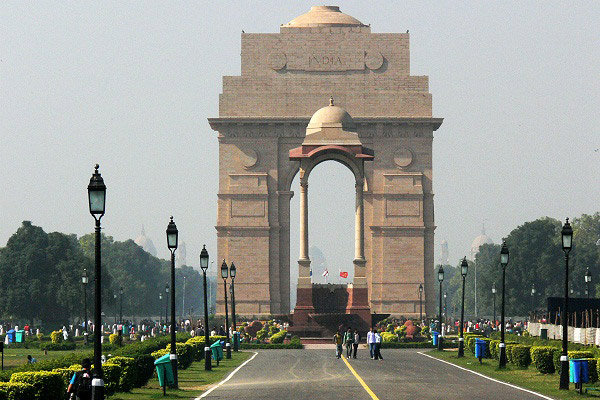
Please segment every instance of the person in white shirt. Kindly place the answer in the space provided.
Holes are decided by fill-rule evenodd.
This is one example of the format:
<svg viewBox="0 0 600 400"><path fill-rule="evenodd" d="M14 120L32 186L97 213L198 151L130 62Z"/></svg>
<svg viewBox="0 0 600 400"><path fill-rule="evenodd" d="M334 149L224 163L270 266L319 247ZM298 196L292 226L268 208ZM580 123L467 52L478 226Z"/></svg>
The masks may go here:
<svg viewBox="0 0 600 400"><path fill-rule="evenodd" d="M374 359L378 359L383 360L383 357L382 357L380 352L382 339L380 334L379 334L376 329L374 333L375 339L375 344Z"/></svg>
<svg viewBox="0 0 600 400"><path fill-rule="evenodd" d="M374 359L375 343L376 345L375 332L374 334L373 329L372 326L367 334L367 342L369 349L371 359Z"/></svg>

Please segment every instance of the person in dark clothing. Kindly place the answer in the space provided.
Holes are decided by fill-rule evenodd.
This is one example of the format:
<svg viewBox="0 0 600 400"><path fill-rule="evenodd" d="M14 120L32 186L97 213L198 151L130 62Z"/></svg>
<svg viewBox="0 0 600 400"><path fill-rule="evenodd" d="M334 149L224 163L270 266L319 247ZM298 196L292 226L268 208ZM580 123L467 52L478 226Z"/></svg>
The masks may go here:
<svg viewBox="0 0 600 400"><path fill-rule="evenodd" d="M353 358L356 359L357 357L357 351L360 339L360 336L357 329L355 329L354 332L353 351Z"/></svg>
<svg viewBox="0 0 600 400"><path fill-rule="evenodd" d="M92 386L91 363L90 359L86 358L82 361L82 370L75 373L71 379L67 391L70 395L70 400L91 400L92 396Z"/></svg>

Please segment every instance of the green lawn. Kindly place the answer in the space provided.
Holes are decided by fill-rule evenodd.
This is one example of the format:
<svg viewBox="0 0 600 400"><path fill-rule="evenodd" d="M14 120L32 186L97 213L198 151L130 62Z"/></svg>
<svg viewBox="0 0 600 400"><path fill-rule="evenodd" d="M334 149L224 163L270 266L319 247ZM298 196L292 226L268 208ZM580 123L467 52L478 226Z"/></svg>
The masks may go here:
<svg viewBox="0 0 600 400"><path fill-rule="evenodd" d="M232 359L228 360L224 359L220 361L220 365L217 367L213 360L212 371L204 371L204 361L194 362L189 368L179 371L179 390L169 390L167 387L167 394L166 398L187 399L191 399L198 396L212 384L221 381L225 376L251 356L252 352L247 351L243 352L232 352ZM129 393L118 393L110 397L109 400L129 400L160 399L164 398L162 389L158 384L158 380L155 376L144 388L134 389Z"/></svg>
<svg viewBox="0 0 600 400"><path fill-rule="evenodd" d="M75 350L67 351L48 351L48 355L44 355L44 352L36 348L31 348L27 349L23 348L16 348L4 347L4 369L7 369L21 366L27 363L27 355L30 355L38 361L54 358L56 358L69 353L86 352L92 351L91 347L85 348L76 348Z"/></svg>
<svg viewBox="0 0 600 400"><path fill-rule="evenodd" d="M558 399L572 399L585 397L590 398L600 396L600 392L591 392L590 394L581 396L575 390L575 384L570 384L570 391L559 390L559 374L550 374L546 375L539 373L533 365L526 369L522 369L508 363L506 369L502 370L498 369L498 361L493 359L483 359L481 366L478 360L466 349L464 358L457 358L457 350L446 351L440 352L436 350L432 350L425 353L431 356L447 361L460 366L480 373L495 379L509 383ZM598 383L594 384L585 384L584 389L587 387L597 387Z"/></svg>

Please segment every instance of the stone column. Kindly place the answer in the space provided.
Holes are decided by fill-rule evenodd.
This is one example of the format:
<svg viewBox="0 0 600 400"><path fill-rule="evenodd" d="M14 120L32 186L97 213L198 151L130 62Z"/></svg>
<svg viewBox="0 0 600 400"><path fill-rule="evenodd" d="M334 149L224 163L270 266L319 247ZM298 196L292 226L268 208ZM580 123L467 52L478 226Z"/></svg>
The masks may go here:
<svg viewBox="0 0 600 400"><path fill-rule="evenodd" d="M308 226L308 184L306 180L301 179L300 186L300 256L298 261L299 269L298 288L311 288L310 266L309 249Z"/></svg>
<svg viewBox="0 0 600 400"><path fill-rule="evenodd" d="M364 207L363 194L364 178L356 181L356 186L355 225L355 254L354 265L355 269L354 274L354 280L353 287L367 287L366 272L366 260L364 254Z"/></svg>

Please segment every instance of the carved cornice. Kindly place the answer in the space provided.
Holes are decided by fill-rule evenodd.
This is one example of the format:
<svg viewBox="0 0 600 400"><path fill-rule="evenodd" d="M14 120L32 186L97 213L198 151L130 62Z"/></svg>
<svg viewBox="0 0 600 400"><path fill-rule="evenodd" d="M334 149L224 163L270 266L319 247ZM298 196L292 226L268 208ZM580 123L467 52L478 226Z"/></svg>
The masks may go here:
<svg viewBox="0 0 600 400"><path fill-rule="evenodd" d="M304 137L306 128L310 118L306 117L220 117L207 119L212 129L219 132L221 138L243 138ZM359 117L353 118L358 128L359 137L381 137L386 138L407 137L428 138L432 137L431 132L437 130L443 122L443 118L419 117Z"/></svg>

